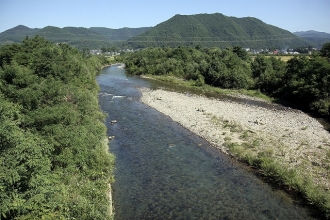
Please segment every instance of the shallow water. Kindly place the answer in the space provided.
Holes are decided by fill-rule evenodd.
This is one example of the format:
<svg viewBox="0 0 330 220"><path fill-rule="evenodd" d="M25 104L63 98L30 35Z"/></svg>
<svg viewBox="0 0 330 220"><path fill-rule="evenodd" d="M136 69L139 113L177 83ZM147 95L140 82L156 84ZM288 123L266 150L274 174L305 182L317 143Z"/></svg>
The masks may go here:
<svg viewBox="0 0 330 220"><path fill-rule="evenodd" d="M166 116L147 106L139 101L141 95L137 88L142 87L155 87L152 82L133 77L126 77L124 69L113 66L103 69L97 79L101 88L99 98L101 109L109 115L105 123L108 129L107 134L115 137L109 144L110 150L116 155L115 180L113 187L114 210L116 219L314 219L308 209L302 208L294 199L264 183L242 165L235 162L230 158L209 145L206 141L187 130ZM118 123L112 124L112 120L116 120Z"/></svg>

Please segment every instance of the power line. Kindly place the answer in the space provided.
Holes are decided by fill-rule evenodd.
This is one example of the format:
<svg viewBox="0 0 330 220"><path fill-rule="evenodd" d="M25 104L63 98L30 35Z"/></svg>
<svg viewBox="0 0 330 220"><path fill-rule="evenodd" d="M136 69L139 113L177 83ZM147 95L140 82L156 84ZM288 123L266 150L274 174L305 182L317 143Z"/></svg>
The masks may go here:
<svg viewBox="0 0 330 220"><path fill-rule="evenodd" d="M95 33L89 33L85 34L81 33L69 33L43 32L37 32L39 33L35 33L35 35L43 34L44 35L48 34L55 35L68 35L72 36L72 35L91 36L98 36L103 37L108 36L106 37L112 36L109 34L105 35L94 32ZM275 34L273 35L259 35L250 36L251 37L256 38L260 38L278 36L293 36L290 34ZM216 36L212 36L214 37L208 36L186 36L183 38L208 38L206 39L213 38L230 38L232 37ZM132 37L139 38L148 38L148 36L142 36L136 35ZM127 35L114 35L113 37L119 38L117 37L123 37L127 38ZM245 38L249 36L247 36L239 35L235 35L236 38ZM176 37L174 36L163 36L159 37L156 38L163 38ZM315 35L308 35L311 36L317 36ZM298 39L301 36L297 36Z"/></svg>
<svg viewBox="0 0 330 220"><path fill-rule="evenodd" d="M247 36L240 35L242 36L234 36L235 40L230 40L234 37L215 36L211 37L212 36L188 36L180 38L173 36L159 36L161 37L153 36L152 37L146 36L140 36L138 35L133 37L132 36L133 40L125 39L127 40L117 40L109 39L105 40L97 39L89 39L93 41L104 42L122 42L127 41L137 43L148 43L153 42L160 43L158 42L169 43L227 43L250 42L274 41L285 40L300 39L312 36L317 36L316 34L305 36L293 36L290 34L274 34L272 35ZM50 37L46 35L52 34L52 36L57 35L62 35L63 37L68 36L86 36L92 37L90 36L106 37L111 35L104 35L96 33L97 34L86 34L64 33L40 32L35 34L42 34L46 37ZM113 37L118 38L123 37L127 38L127 36L121 35L116 35ZM179 40L175 40L176 37ZM71 39L65 39L69 41Z"/></svg>
<svg viewBox="0 0 330 220"><path fill-rule="evenodd" d="M160 42L175 43L196 42L214 43L228 43L247 42L252 42L271 41L287 40L296 39L300 39L300 37L287 37L285 38L261 39L249 39L231 40L191 40L161 40L157 39L143 40L131 40L128 42L139 42L143 43L150 42ZM218 37L217 39L219 39Z"/></svg>

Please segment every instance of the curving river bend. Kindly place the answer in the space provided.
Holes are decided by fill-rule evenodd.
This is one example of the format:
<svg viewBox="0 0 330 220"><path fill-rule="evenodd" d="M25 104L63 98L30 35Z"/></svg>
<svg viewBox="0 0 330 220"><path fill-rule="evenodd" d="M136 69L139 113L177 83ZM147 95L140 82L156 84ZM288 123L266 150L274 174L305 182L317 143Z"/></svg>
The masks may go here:
<svg viewBox="0 0 330 220"><path fill-rule="evenodd" d="M116 155L115 178L113 189L114 210L116 219L222 219L226 220L235 219L316 219L312 212L298 204L299 202L263 182L243 166L209 145L206 141L174 122L168 117L145 105L139 101L141 95L138 89L142 87L157 88L156 82L152 82L135 77L128 77L121 65L104 68L96 79L100 86L99 100L102 110L109 115L105 122L108 136L116 136L109 144L110 150ZM118 123L110 123L114 119Z"/></svg>

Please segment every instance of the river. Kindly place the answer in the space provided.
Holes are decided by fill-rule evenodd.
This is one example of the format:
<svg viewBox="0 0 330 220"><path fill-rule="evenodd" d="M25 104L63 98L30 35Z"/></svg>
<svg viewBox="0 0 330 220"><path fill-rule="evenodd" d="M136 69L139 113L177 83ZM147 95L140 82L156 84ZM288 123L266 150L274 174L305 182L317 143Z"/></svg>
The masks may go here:
<svg viewBox="0 0 330 220"><path fill-rule="evenodd" d="M105 122L107 129L107 136L116 136L109 144L110 151L116 156L115 175L115 181L112 186L113 190L114 210L116 219L225 219L317 219L309 209L302 206L299 201L264 182L254 174L248 170L246 166L236 162L227 155L214 148L207 142L162 114L140 102L141 94L138 89L144 87L155 89L159 86L158 83L127 75L121 65L105 67L97 78L100 87L99 100L102 109L108 116ZM116 119L116 123L110 122Z"/></svg>

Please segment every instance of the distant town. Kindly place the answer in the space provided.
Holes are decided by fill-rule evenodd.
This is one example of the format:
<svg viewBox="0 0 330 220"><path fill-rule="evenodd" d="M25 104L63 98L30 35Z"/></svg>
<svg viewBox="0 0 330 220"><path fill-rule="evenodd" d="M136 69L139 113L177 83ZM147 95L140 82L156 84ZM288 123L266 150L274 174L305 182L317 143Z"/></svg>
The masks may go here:
<svg viewBox="0 0 330 220"><path fill-rule="evenodd" d="M283 55L292 55L307 54L311 54L316 51L317 51L317 48L311 47L305 47L307 48L287 49L289 48L281 49L260 49L242 48L246 51L251 54L264 54ZM101 49L92 49L94 50L90 50L90 54L95 55L115 56L119 55L122 53L131 53L141 50L139 49L124 49L116 51L108 52L110 51L104 51Z"/></svg>
<svg viewBox="0 0 330 220"><path fill-rule="evenodd" d="M248 52L252 54L271 54L278 55L276 54L289 55L307 54L312 54L313 51L317 51L317 48L309 47L305 47L307 48L289 49L288 48L282 49L272 49L274 50L268 49L258 49L242 48L244 49Z"/></svg>
<svg viewBox="0 0 330 220"><path fill-rule="evenodd" d="M120 55L122 53L131 53L137 51L139 50L128 49L120 50L119 49L117 53L117 51L111 52L108 51L104 52L100 49L93 49L95 50L90 50L90 54L94 55L98 55L113 56Z"/></svg>

